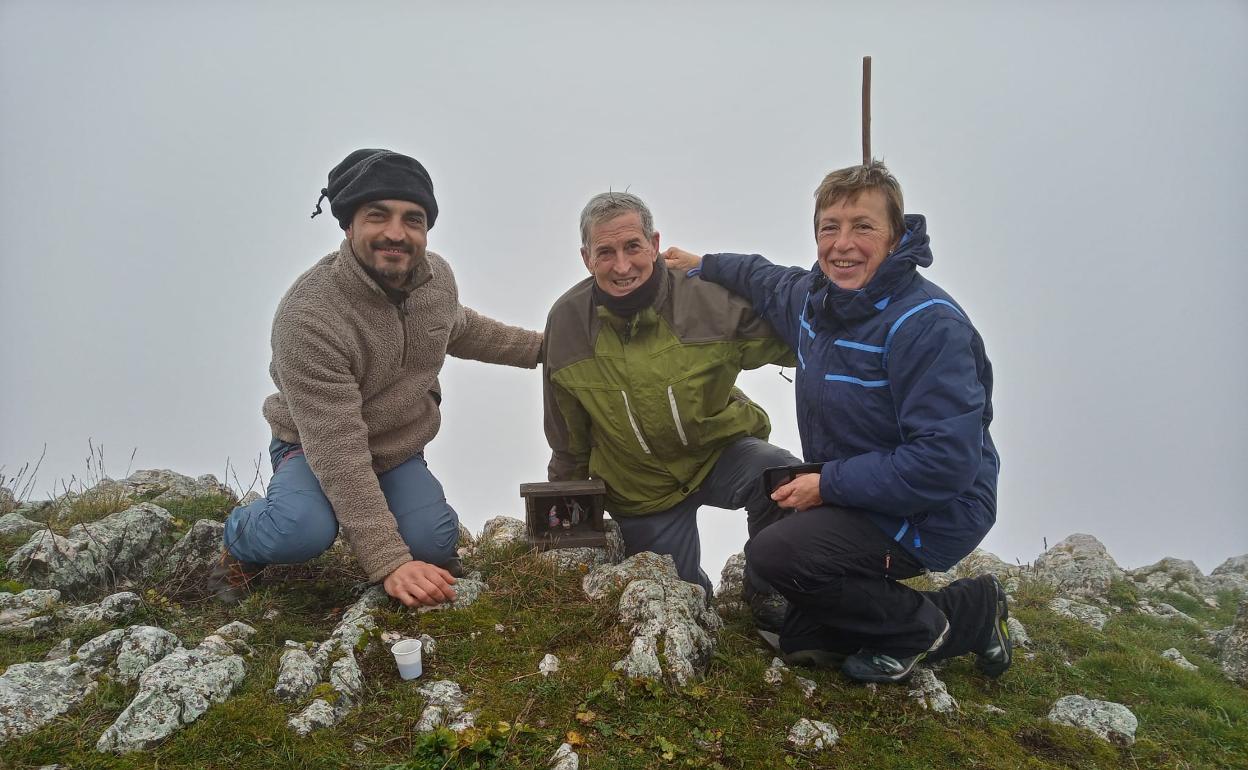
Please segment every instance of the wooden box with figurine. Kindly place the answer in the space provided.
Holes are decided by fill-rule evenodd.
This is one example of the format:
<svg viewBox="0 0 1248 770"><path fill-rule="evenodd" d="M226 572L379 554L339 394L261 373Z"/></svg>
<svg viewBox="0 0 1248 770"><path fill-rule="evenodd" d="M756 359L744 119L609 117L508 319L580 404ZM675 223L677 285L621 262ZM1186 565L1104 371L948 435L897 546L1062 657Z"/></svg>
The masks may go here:
<svg viewBox="0 0 1248 770"><path fill-rule="evenodd" d="M527 533L530 545L539 550L582 547L607 547L604 518L605 483L601 480L578 481L528 483L520 485L520 495L525 500Z"/></svg>

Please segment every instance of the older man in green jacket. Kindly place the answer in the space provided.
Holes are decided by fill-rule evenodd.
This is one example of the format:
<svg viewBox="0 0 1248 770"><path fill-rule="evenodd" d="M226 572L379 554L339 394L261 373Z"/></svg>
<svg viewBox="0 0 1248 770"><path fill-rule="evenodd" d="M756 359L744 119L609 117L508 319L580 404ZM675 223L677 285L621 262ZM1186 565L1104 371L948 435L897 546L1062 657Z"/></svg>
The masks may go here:
<svg viewBox="0 0 1248 770"><path fill-rule="evenodd" d="M606 508L620 525L628 554L646 551L672 555L681 578L704 587L709 601L713 585L701 568L696 512L703 503L727 509L745 508L751 537L779 515L760 481L763 469L799 463L790 452L767 443L771 425L765 412L734 386L738 372L771 363L794 365L796 356L747 302L718 286L666 270L650 210L638 197L627 193L605 193L592 198L581 214L582 256L591 277L577 284L555 302L548 316L544 357L545 427L552 454L548 477L553 481L598 478L607 482ZM760 625L775 626L777 609L772 604L771 618L759 617ZM747 595L767 588L747 578ZM758 617L766 603L748 595Z"/></svg>

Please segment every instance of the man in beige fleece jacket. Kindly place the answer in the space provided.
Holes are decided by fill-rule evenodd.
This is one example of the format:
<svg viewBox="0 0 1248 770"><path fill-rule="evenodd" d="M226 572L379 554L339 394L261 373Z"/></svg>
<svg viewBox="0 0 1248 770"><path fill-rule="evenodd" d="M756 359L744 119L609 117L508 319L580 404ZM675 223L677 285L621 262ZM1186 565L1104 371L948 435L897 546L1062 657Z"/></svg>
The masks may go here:
<svg viewBox="0 0 1248 770"><path fill-rule="evenodd" d="M225 602L240 600L265 564L304 562L329 548L340 530L371 580L382 582L387 593L409 606L436 604L454 598L458 519L422 454L439 429L441 393L438 376L446 355L529 368L538 365L541 333L501 324L461 305L450 265L425 247L438 210L429 174L415 159L389 151L366 149L353 152L330 172L328 186L322 191L346 235L340 247L299 277L280 303L273 323L271 375L278 390L265 401L263 412L272 429L273 475L265 498L234 510L226 521L223 555L210 576L210 588Z"/></svg>

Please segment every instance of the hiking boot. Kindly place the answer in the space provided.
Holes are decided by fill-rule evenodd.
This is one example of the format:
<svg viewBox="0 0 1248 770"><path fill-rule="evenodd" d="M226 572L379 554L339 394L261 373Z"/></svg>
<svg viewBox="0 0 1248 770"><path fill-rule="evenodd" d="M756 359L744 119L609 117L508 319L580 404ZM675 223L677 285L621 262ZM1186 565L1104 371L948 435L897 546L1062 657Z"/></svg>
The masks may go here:
<svg viewBox="0 0 1248 770"><path fill-rule="evenodd" d="M455 556L442 564L441 567L446 570L455 578L462 578L464 574L462 563L459 557Z"/></svg>
<svg viewBox="0 0 1248 770"><path fill-rule="evenodd" d="M997 678L1009 668L1012 662L1012 641L1009 634L1007 622L1008 618L1008 600L1005 590L996 576L989 574L981 578L989 583L993 598L994 611L989 640L983 649L975 652L975 668L989 678Z"/></svg>
<svg viewBox="0 0 1248 770"><path fill-rule="evenodd" d="M233 605L242 601L259 582L264 565L243 562L235 558L225 549L214 564L205 582L205 589L219 601L228 605Z"/></svg>
<svg viewBox="0 0 1248 770"><path fill-rule="evenodd" d="M787 653L781 648L779 634L758 628L757 633L768 645L787 665L815 668L840 668L847 656L843 653L835 651L815 648L799 650Z"/></svg>
<svg viewBox="0 0 1248 770"><path fill-rule="evenodd" d="M749 609L758 629L777 633L782 627L790 604L783 596L763 580L754 575L748 561L743 571L742 590L742 597Z"/></svg>
<svg viewBox="0 0 1248 770"><path fill-rule="evenodd" d="M892 683L904 681L910 677L918 663L925 658L927 654L935 651L943 644L950 628L947 620L944 628L928 650L906 657L897 657L880 652L865 649L846 658L841 668L847 677L860 682Z"/></svg>

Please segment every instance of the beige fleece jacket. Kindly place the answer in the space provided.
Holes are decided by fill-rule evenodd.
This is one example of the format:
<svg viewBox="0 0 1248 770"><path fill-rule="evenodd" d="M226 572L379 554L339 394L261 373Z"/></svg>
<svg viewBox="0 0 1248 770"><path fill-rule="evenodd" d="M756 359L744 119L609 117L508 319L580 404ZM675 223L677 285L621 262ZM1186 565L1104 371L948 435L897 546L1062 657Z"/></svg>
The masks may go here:
<svg viewBox="0 0 1248 770"><path fill-rule="evenodd" d="M372 581L379 581L412 558L379 485L378 476L421 452L439 431L441 391L438 376L446 355L529 368L537 366L542 334L502 324L461 305L453 273L446 261L432 251L415 267L408 298L397 307L359 264L347 239L341 246L300 276L279 304L273 323L271 377L279 390L264 401L263 413L277 439L302 445L309 464L333 508L343 535Z"/></svg>

